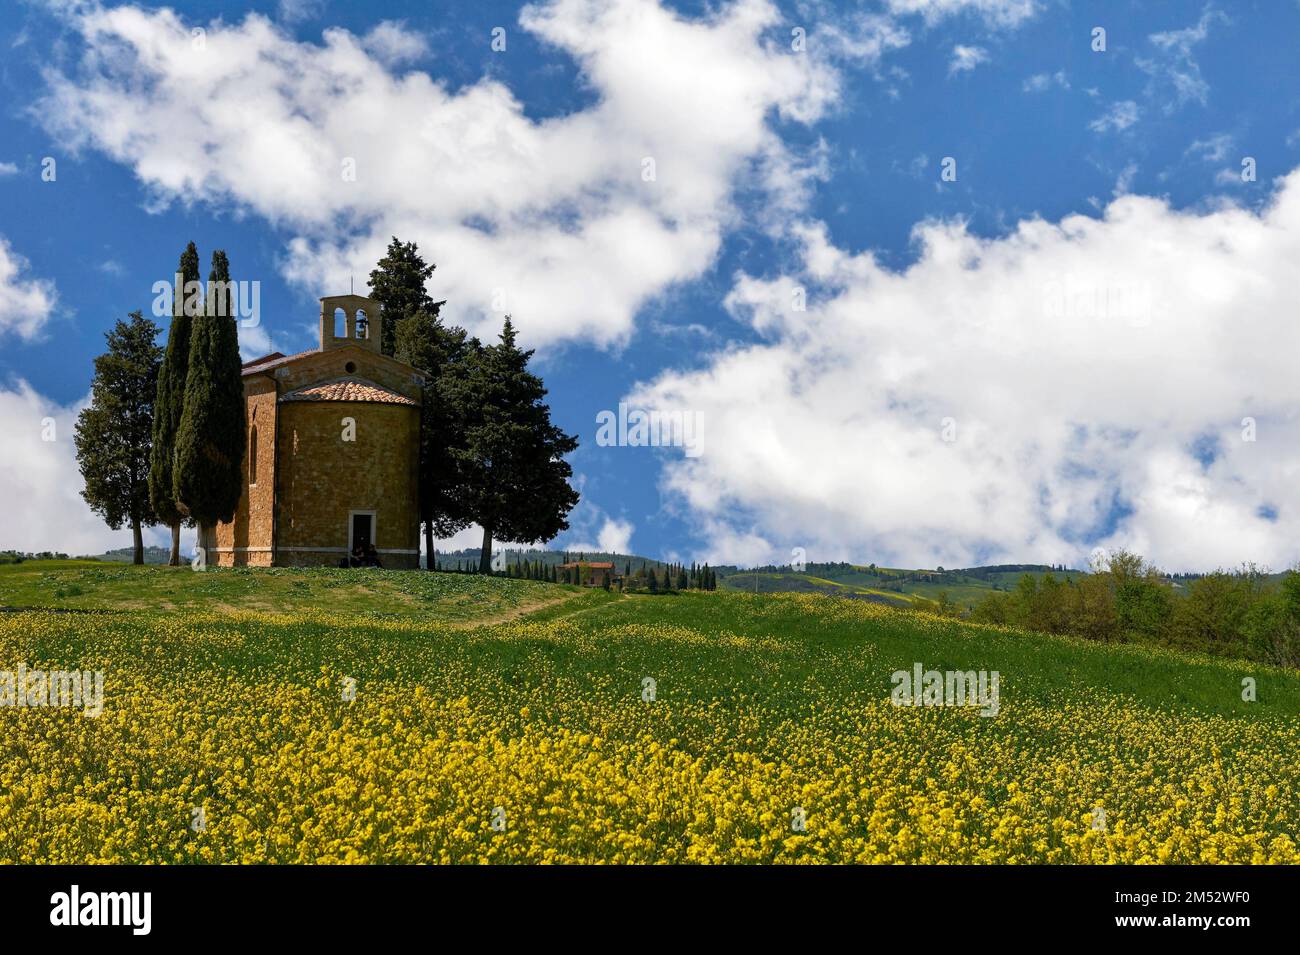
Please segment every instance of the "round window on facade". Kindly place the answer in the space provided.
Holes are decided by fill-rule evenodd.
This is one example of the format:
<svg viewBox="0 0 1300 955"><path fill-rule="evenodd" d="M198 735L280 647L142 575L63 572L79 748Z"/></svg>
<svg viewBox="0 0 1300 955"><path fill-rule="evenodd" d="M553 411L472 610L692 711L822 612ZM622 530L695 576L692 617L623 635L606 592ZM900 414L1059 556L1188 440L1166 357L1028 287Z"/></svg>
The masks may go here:
<svg viewBox="0 0 1300 955"><path fill-rule="evenodd" d="M347 362L345 366L345 371L350 374L355 372L356 366L354 362Z"/></svg>

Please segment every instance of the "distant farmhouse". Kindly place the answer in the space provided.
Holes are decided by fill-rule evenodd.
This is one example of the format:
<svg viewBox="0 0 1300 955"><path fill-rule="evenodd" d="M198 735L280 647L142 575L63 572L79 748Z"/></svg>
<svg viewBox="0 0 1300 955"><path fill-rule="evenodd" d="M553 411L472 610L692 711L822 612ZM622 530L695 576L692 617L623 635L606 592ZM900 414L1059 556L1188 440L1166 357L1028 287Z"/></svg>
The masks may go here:
<svg viewBox="0 0 1300 955"><path fill-rule="evenodd" d="M209 563L221 566L338 566L357 546L374 547L385 568L419 567L418 465L422 379L414 367L380 353L383 316L377 302L358 295L322 297L319 348L287 356L277 352L243 364L242 375L246 407L247 450L243 492L233 522L218 524L206 545Z"/></svg>
<svg viewBox="0 0 1300 955"><path fill-rule="evenodd" d="M576 569L577 582L582 585L592 587L601 587L615 584L622 579L622 575L616 574L613 562L597 562L579 561L563 563L558 566L561 571L571 572Z"/></svg>

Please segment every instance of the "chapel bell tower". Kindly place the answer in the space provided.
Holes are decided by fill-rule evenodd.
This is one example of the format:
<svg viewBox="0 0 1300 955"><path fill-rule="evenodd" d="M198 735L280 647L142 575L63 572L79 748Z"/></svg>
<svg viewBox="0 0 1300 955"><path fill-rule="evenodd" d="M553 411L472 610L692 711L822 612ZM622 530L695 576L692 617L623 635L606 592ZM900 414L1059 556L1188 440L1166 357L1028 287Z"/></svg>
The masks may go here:
<svg viewBox="0 0 1300 955"><path fill-rule="evenodd" d="M379 353L381 349L383 316L381 307L375 300L354 294L321 297L320 321L320 349L325 350L347 344L353 344Z"/></svg>

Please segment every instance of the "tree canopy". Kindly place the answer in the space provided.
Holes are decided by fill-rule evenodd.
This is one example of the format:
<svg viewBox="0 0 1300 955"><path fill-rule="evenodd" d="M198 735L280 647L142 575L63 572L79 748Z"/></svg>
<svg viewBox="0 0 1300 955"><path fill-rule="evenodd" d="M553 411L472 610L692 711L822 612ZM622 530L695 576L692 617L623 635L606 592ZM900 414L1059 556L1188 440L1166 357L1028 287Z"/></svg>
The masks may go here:
<svg viewBox="0 0 1300 955"><path fill-rule="evenodd" d="M114 531L127 524L133 529L133 563L143 564L142 527L157 523L149 486L154 408L163 349L155 343L161 328L138 311L129 314L129 323L119 320L105 336L108 352L96 358L90 405L79 414L74 441L85 485L81 495Z"/></svg>
<svg viewBox="0 0 1300 955"><path fill-rule="evenodd" d="M397 346L397 330L402 321L423 310L436 318L441 302L434 303L426 290L426 283L436 267L424 261L415 242L403 243L393 236L386 252L369 275L370 297L381 305L383 315L381 349L384 355L395 355Z"/></svg>
<svg viewBox="0 0 1300 955"><path fill-rule="evenodd" d="M479 572L490 571L492 537L531 543L549 540L568 527L567 516L579 497L568 481L573 472L563 457L577 448L577 438L566 434L551 422L544 383L526 369L533 352L518 349L513 323L507 315L498 343L487 346L472 342L463 361L451 366L443 379L446 397L461 419L462 433L458 445L451 450L462 513L484 529Z"/></svg>

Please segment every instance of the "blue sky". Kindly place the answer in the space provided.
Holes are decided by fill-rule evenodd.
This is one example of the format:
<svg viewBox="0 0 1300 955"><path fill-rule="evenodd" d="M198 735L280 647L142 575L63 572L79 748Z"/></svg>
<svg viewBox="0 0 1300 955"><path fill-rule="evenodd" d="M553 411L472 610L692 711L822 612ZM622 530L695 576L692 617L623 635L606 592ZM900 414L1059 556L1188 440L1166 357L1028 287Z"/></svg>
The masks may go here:
<svg viewBox="0 0 1300 955"><path fill-rule="evenodd" d="M317 296L363 287L377 247L393 231L439 265L430 286L448 318L486 336L498 323L485 292L499 285L549 387L556 420L583 443L572 459L584 500L562 545L609 544L684 560L783 561L799 546L812 558L951 565L999 560L1084 561L1093 547L1136 546L1175 570L1254 560L1293 563L1293 390L1279 357L1294 336L1291 172L1300 162L1300 98L1293 96L1300 3L1069 3L1026 0L910 0L857 4L673 4L628 0L605 6L560 0L524 11L512 4L177 3L169 7L7 2L0 26L0 238L0 396L18 457L0 472L1 491L31 498L29 516L1 546L82 550L130 538L105 532L77 505L70 422L112 321L148 304L186 241L227 250L235 277L261 281L261 326L244 340L247 354L312 347ZM596 413L628 400L700 414L706 437L702 453L596 445ZM300 176L285 165L302 144L362 158L356 195L322 175ZM207 56L238 80L202 88L186 74ZM149 43L183 44L191 28L207 30L204 50L154 58ZM68 423L56 448L30 443L46 413ZM1098 297L1139 303L1139 318L1089 310ZM294 118L292 137L258 140L270 114ZM324 80L362 87L363 93L322 106ZM653 150L659 181L645 184L634 163ZM805 290L807 312L779 308L794 285ZM337 59L314 77L316 54L333 41ZM57 159L57 181L41 181L42 158ZM1261 422L1258 440L1242 438L1245 416ZM941 181L944 157L956 160L956 182ZM491 49L493 28L505 28L506 50ZM791 50L792 29L805 30L806 49ZM1104 53L1091 49L1097 26L1106 29Z"/></svg>

